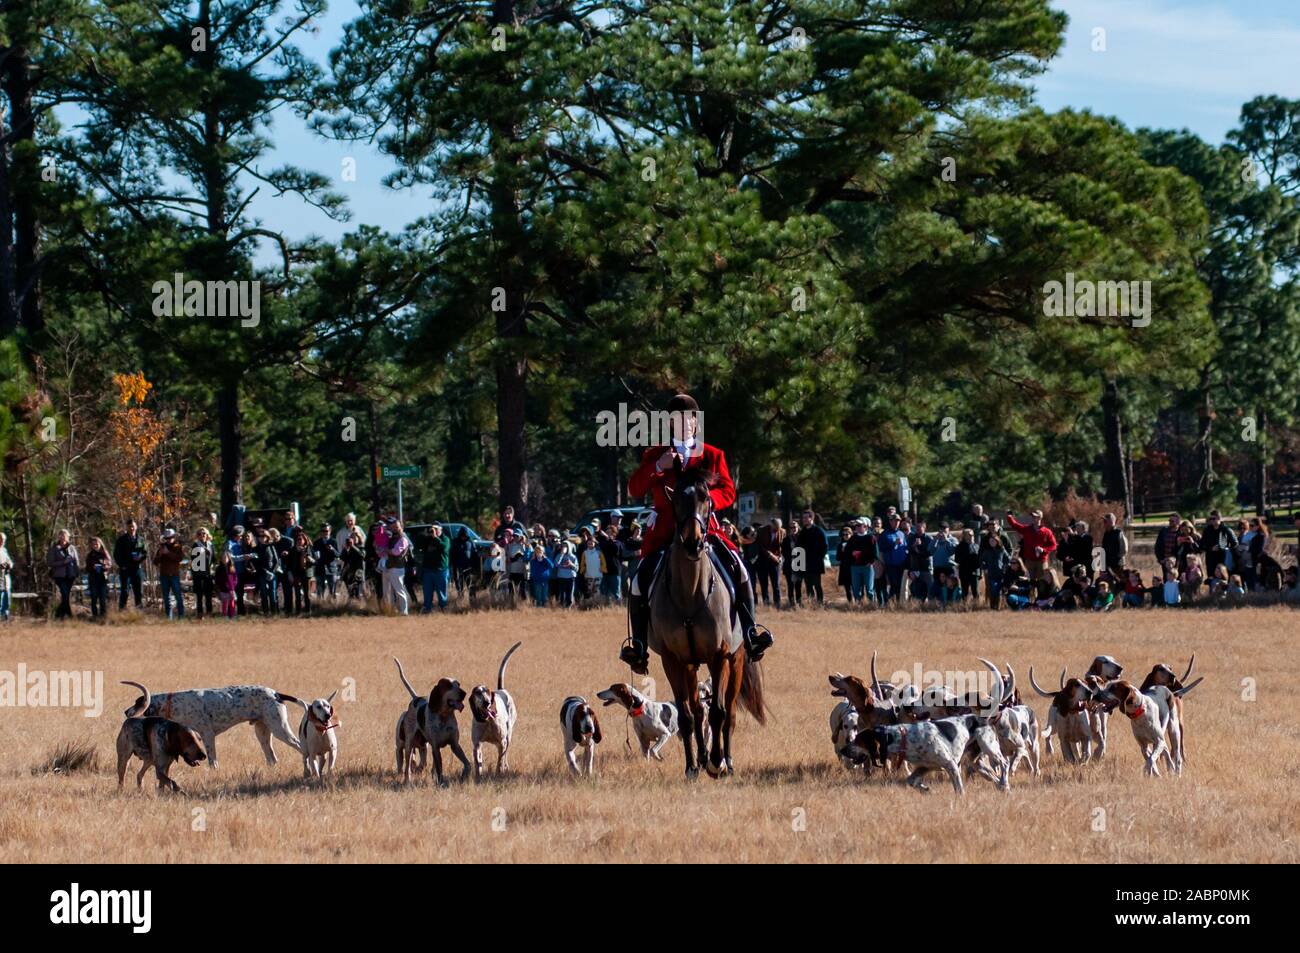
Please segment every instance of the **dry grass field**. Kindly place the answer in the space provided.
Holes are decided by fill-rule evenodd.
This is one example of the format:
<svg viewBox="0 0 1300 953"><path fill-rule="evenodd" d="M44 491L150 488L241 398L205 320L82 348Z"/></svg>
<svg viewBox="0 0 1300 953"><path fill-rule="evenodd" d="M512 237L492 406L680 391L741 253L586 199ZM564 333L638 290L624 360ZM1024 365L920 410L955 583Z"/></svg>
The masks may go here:
<svg viewBox="0 0 1300 953"><path fill-rule="evenodd" d="M367 862L864 861L1294 862L1300 859L1295 791L1300 778L1296 610L1254 607L1235 611L1128 611L1110 615L806 611L769 617L780 643L765 663L772 721L763 728L744 717L735 737L736 777L684 781L680 742L670 742L663 765L634 759L624 747L624 718L604 708L597 780L572 782L563 763L557 707L565 695L593 693L627 674L614 659L625 623L620 612L498 611L403 619L344 617L267 623L15 624L0 630L0 670L103 670L106 701L99 719L65 708L11 708L0 713L0 862ZM866 676L872 648L880 649L882 674L902 669L974 670L976 654L1012 664L1023 679L1031 662L1047 682L1066 664L1076 673L1097 653L1113 654L1139 678L1157 660L1181 669L1192 651L1206 680L1187 700L1188 764L1181 778L1146 779L1128 724L1113 720L1105 762L1074 769L1049 756L1041 779L1019 771L1008 794L975 777L961 799L939 779L925 795L876 775L865 781L849 776L832 757L826 718L833 704L825 676L836 669ZM281 763L267 767L251 727L239 726L218 738L221 769L174 767L186 796L160 795L147 775L143 792L116 789L113 741L134 691L116 683L127 677L158 691L258 682L309 700L353 681L355 698L340 701L340 769L335 783L320 788L303 783L300 759L277 743ZM501 653L515 639L524 640L507 676L521 713L510 777L438 789L423 775L407 789L394 777L393 726L407 700L390 659L396 653L420 690L447 674L469 686L493 680ZM73 773L34 773L58 744L81 739L94 743L99 764ZM1243 679L1254 679L1256 699L1243 700ZM469 713L460 722L468 750Z"/></svg>

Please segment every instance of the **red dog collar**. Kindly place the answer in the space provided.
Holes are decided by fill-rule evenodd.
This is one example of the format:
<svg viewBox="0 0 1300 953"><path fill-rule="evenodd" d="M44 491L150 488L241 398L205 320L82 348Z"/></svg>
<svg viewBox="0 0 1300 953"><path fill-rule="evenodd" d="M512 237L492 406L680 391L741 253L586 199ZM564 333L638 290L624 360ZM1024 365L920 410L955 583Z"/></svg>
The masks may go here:
<svg viewBox="0 0 1300 953"><path fill-rule="evenodd" d="M1130 718L1135 720L1140 717L1144 714L1145 706L1141 704L1134 712L1128 713Z"/></svg>
<svg viewBox="0 0 1300 953"><path fill-rule="evenodd" d="M635 708L630 710L629 713L631 717L640 717L644 712L644 702Z"/></svg>

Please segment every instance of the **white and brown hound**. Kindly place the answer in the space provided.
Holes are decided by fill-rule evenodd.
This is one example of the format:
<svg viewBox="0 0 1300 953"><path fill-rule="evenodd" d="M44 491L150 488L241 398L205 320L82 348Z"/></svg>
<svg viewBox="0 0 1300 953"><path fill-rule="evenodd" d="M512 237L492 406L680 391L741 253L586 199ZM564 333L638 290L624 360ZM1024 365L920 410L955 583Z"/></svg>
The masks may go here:
<svg viewBox="0 0 1300 953"><path fill-rule="evenodd" d="M410 772L419 773L425 769L427 761L428 744L415 722L414 717L408 717L408 711L403 711L397 721L395 731L396 769L399 774L404 774L403 760L405 757ZM418 764L410 765L416 753L418 753Z"/></svg>
<svg viewBox="0 0 1300 953"><path fill-rule="evenodd" d="M563 701L560 711L560 719L566 762L574 777L584 774L589 777L594 776L595 758L595 748L603 739L599 722L594 711L582 696L570 696ZM580 748L583 753L583 766L579 766L576 753Z"/></svg>
<svg viewBox="0 0 1300 953"><path fill-rule="evenodd" d="M1060 740L1063 756L1068 764L1083 764L1088 762L1091 756L1093 737L1087 710L1088 705L1096 700L1096 691L1081 679L1072 677L1067 680L1063 669L1061 677L1061 689L1056 692L1046 692L1035 682L1033 665L1029 667L1030 684L1038 694L1052 700L1049 708L1046 729L1043 734L1050 754L1053 749L1053 738Z"/></svg>
<svg viewBox="0 0 1300 953"><path fill-rule="evenodd" d="M679 719L678 712L674 703L655 701L625 683L619 682L595 694L607 706L621 704L626 711L638 740L643 758L664 761L660 751L678 731ZM712 732L705 724L706 748Z"/></svg>
<svg viewBox="0 0 1300 953"><path fill-rule="evenodd" d="M332 703L337 690L325 698L317 698L307 705L300 723L298 734L303 754L304 777L322 780L325 774L332 774L336 763L338 747L337 730L341 724L336 718Z"/></svg>
<svg viewBox="0 0 1300 953"><path fill-rule="evenodd" d="M1170 744L1177 749L1176 759L1180 766L1186 762L1184 747L1185 735L1185 727L1183 719L1181 697L1188 692L1204 679L1200 678L1188 685L1184 685L1194 669L1195 655L1194 652L1183 676L1180 680L1170 667L1162 663L1156 664L1138 689L1145 694L1154 686L1161 685L1170 689L1172 693L1170 725L1170 735L1177 734L1176 743L1171 739Z"/></svg>
<svg viewBox="0 0 1300 953"><path fill-rule="evenodd" d="M463 710L466 693L455 679L441 678L432 689L427 699L416 693L405 676L399 661L395 658L399 676L411 699L404 717L409 721L398 735L399 746L405 738L411 746L397 751L397 760L402 769L404 781L410 781L410 766L417 739L422 737L431 749L438 784L446 785L442 764L441 748L449 746L462 765L461 781L466 780L470 773L470 763L459 743L459 729L455 714Z"/></svg>
<svg viewBox="0 0 1300 953"><path fill-rule="evenodd" d="M1135 738L1145 760L1145 771L1148 776L1159 776L1158 760L1163 757L1168 767L1176 774L1181 773L1181 764L1176 752L1177 732L1175 728L1172 741L1166 741L1166 733L1171 728L1169 715L1175 696L1170 689L1162 685L1154 685L1146 692L1142 692L1126 680L1118 679L1110 682L1100 694L1101 701L1109 707L1118 707L1129 718Z"/></svg>
<svg viewBox="0 0 1300 953"><path fill-rule="evenodd" d="M1111 655L1097 655L1085 674L1084 679L1094 692L1102 690L1108 682L1120 678L1124 669ZM1107 732L1109 712L1104 705L1092 705L1088 712L1090 728L1096 748L1095 756L1099 761L1104 757L1107 741Z"/></svg>
<svg viewBox="0 0 1300 953"><path fill-rule="evenodd" d="M847 752L861 731L862 719L857 709L849 701L841 701L832 709L829 719L832 743L836 755L845 769L852 772L864 766L856 763Z"/></svg>
<svg viewBox="0 0 1300 953"><path fill-rule="evenodd" d="M481 778L483 763L483 747L485 743L494 745L498 752L496 771L498 776L508 769L508 753L517 720L517 709L512 696L505 688L504 679L508 661L514 652L521 646L522 642L516 642L505 654L499 666L496 691L491 690L481 683L470 692L469 705L472 717L472 752L475 781Z"/></svg>
<svg viewBox="0 0 1300 953"><path fill-rule="evenodd" d="M177 759L183 760L192 767L206 759L198 734L187 726L163 717L143 715L150 705L150 694L147 688L135 682L123 681L122 684L138 688L142 693L136 704L125 711L126 718L116 739L118 786L123 786L127 764L133 754L143 762L137 777L137 788L141 787L144 773L152 766L155 771L159 789L182 793L181 788L169 775L170 768Z"/></svg>
<svg viewBox="0 0 1300 953"><path fill-rule="evenodd" d="M1008 662L1005 694L998 712L990 721L997 736L1002 754L1008 758L1007 775L1012 775L1021 759L1027 761L1033 774L1040 775L1041 749L1039 725L1036 715L1030 707L1022 703L1015 681L1015 672Z"/></svg>

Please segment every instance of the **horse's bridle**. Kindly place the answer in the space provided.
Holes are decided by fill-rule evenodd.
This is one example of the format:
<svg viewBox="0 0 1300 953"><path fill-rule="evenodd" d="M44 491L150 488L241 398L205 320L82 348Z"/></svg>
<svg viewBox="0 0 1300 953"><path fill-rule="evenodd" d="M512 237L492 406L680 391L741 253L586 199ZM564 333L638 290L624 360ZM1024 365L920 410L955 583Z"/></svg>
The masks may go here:
<svg viewBox="0 0 1300 953"><path fill-rule="evenodd" d="M694 521L699 524L701 531L700 538L691 551L680 528L676 534L676 541L697 560L703 555L708 544L709 525L713 514L713 504L711 495L707 495L708 507L706 512L703 516L697 510L694 514Z"/></svg>

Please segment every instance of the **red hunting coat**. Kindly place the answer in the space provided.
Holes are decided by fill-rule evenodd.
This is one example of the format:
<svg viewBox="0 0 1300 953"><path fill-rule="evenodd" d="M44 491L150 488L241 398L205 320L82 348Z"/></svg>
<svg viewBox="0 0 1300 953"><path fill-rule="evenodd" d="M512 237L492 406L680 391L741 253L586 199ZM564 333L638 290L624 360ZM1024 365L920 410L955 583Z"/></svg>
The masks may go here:
<svg viewBox="0 0 1300 953"><path fill-rule="evenodd" d="M655 515L653 525L646 529L641 549L642 558L661 550L671 542L674 534L675 522L673 507L664 491L665 484L676 489L674 471L670 469L660 473L656 472L656 462L668 447L658 446L647 450L638 469L630 476L628 483L629 494L636 499L650 493ZM687 482L700 475L713 474L714 480L710 492L715 514L710 516L710 536L734 551L735 546L721 533L715 511L725 510L734 504L737 494L722 450L705 443L701 453L691 457L681 471Z"/></svg>

